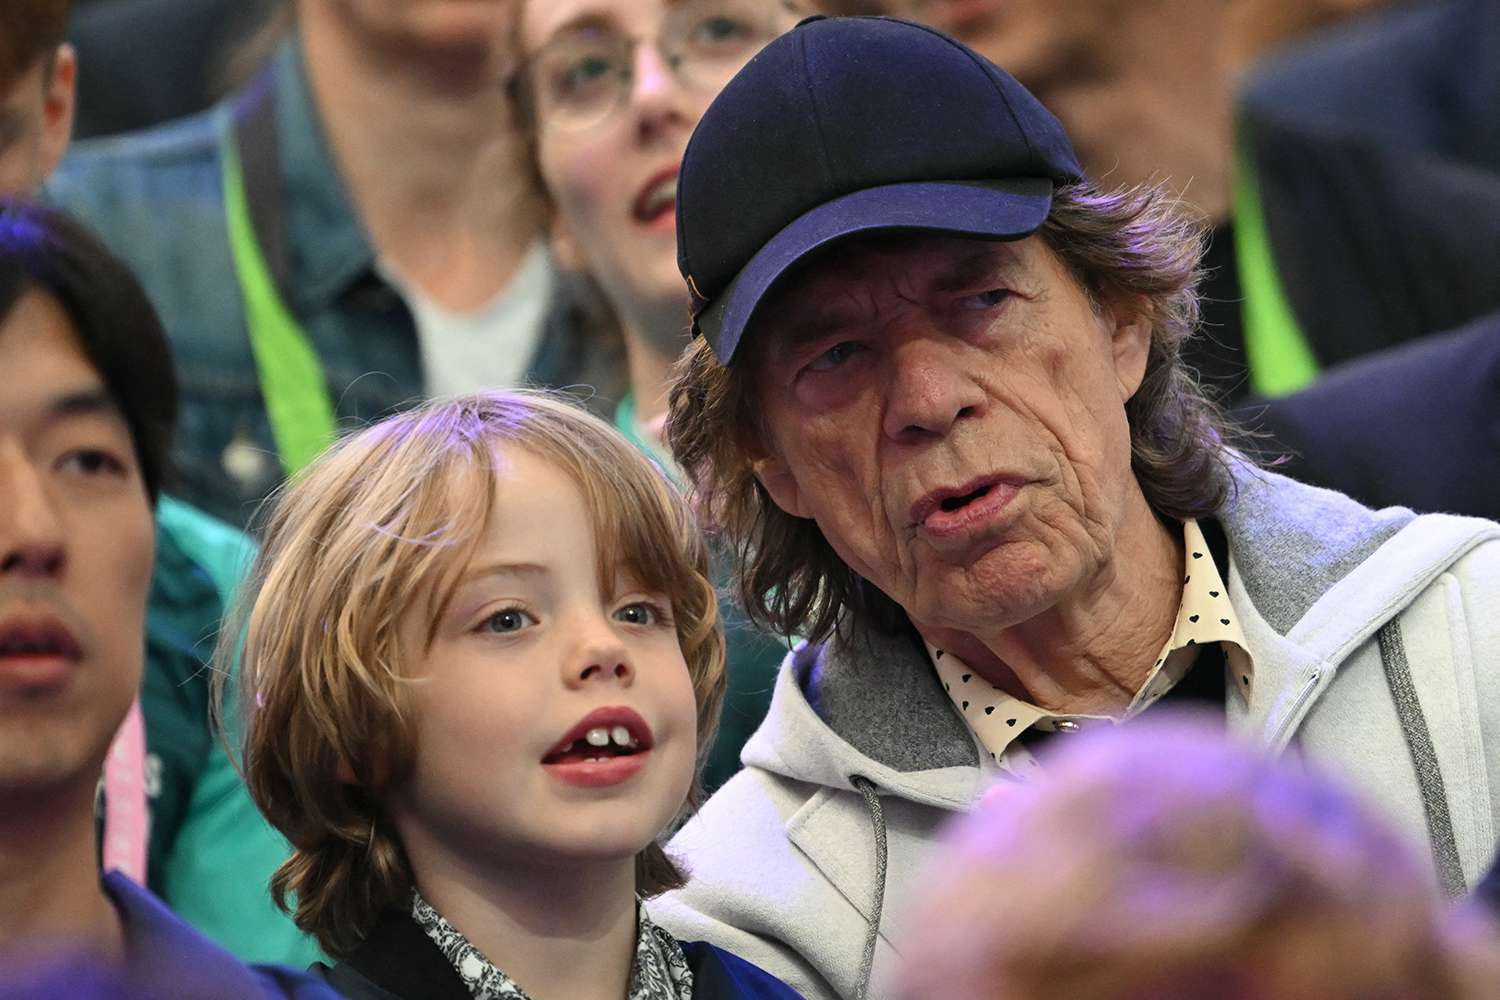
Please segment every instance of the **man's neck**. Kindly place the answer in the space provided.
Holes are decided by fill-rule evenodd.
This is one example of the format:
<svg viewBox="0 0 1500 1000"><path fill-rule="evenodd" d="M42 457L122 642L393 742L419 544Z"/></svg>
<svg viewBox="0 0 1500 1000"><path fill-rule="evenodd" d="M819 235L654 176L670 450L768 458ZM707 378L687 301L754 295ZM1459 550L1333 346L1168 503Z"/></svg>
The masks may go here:
<svg viewBox="0 0 1500 1000"><path fill-rule="evenodd" d="M633 966L637 936L634 859L628 858L604 862L527 866L473 866L447 858L426 860L426 865L413 858L421 895L486 957L532 996L541 998L568 997L583 1000L616 1000L625 994Z"/></svg>
<svg viewBox="0 0 1500 1000"><path fill-rule="evenodd" d="M96 955L110 963L124 960L124 935L117 912L102 889L97 865L92 783L64 794L36 797L0 795L0 951L18 950L35 959L37 946Z"/></svg>
<svg viewBox="0 0 1500 1000"><path fill-rule="evenodd" d="M385 55L351 37L333 4L305 4L300 20L306 67L314 99L342 179L376 249L425 294L450 310L474 309L491 300L507 284L541 227L541 207L527 167L527 147L514 122L500 70L475 53L469 66Z"/></svg>
<svg viewBox="0 0 1500 1000"><path fill-rule="evenodd" d="M1128 707L1155 664L1157 655L1171 636L1181 602L1183 554L1180 528L1161 524L1140 497L1139 508L1122 528L1111 560L1082 585L1039 616L989 635L917 627L928 641L960 658L982 677L1013 696L1060 714L1117 715Z"/></svg>

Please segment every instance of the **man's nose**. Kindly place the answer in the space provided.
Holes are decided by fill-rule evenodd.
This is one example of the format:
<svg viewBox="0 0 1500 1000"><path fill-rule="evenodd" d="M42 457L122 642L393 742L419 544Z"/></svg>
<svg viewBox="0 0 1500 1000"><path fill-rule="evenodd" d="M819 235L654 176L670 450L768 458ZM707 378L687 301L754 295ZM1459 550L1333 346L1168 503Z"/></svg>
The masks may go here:
<svg viewBox="0 0 1500 1000"><path fill-rule="evenodd" d="M564 682L570 687L578 688L594 683L610 683L628 687L633 683L635 671L626 645L607 621L600 619L582 626L580 639L572 655L564 666Z"/></svg>
<svg viewBox="0 0 1500 1000"><path fill-rule="evenodd" d="M66 548L60 521L35 467L16 446L0 443L0 578L39 578L59 576L64 568Z"/></svg>
<svg viewBox="0 0 1500 1000"><path fill-rule="evenodd" d="M889 355L890 372L883 421L884 434L895 443L912 444L945 436L957 422L977 413L984 403L984 392L957 353L938 336L914 335L902 338Z"/></svg>

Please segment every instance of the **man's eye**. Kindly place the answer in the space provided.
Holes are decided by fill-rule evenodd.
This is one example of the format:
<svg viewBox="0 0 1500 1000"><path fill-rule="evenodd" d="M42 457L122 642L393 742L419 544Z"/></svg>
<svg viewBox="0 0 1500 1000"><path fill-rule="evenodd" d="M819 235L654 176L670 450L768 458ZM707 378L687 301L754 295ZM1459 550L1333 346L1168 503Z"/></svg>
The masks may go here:
<svg viewBox="0 0 1500 1000"><path fill-rule="evenodd" d="M536 620L530 613L518 608L507 608L496 612L487 618L480 626L480 630L494 634L508 634L517 632L531 625L536 625Z"/></svg>
<svg viewBox="0 0 1500 1000"><path fill-rule="evenodd" d="M60 463L63 467L87 476L112 475L124 475L126 471L125 463L109 452L101 449L79 449L65 455Z"/></svg>
<svg viewBox="0 0 1500 1000"><path fill-rule="evenodd" d="M854 342L840 342L821 354L808 365L808 369L814 371L830 371L844 364L847 360L861 349L861 345Z"/></svg>
<svg viewBox="0 0 1500 1000"><path fill-rule="evenodd" d="M961 308L971 310L985 310L992 309L1000 305L1010 296L1011 292L1007 289L1000 288L986 291L961 298L958 303Z"/></svg>
<svg viewBox="0 0 1500 1000"><path fill-rule="evenodd" d="M663 623L667 616L661 607L651 602L639 601L623 606L614 613L616 620L629 624L643 626L651 626Z"/></svg>

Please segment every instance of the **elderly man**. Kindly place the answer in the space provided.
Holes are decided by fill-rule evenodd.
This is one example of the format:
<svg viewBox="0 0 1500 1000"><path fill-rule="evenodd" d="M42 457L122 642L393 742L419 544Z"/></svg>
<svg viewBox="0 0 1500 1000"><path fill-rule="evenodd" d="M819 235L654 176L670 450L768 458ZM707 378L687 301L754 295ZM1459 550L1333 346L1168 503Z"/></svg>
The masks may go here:
<svg viewBox="0 0 1500 1000"><path fill-rule="evenodd" d="M1381 512L1254 468L1232 450L1178 354L1195 324L1200 237L1155 189L1104 193L1086 179L1058 122L1006 73L938 32L891 19L812 19L763 50L719 96L689 142L679 181L679 252L700 336L682 364L669 419L672 448L744 558L740 581L746 606L780 632L809 638L783 666L767 721L745 748L745 767L673 841L694 880L655 908L665 926L741 953L813 997L862 996L883 980L901 943L889 937L941 820L968 807L993 780L1030 780L1037 742L1136 717L1162 703L1208 705L1232 730L1276 752L1292 746L1339 769L1409 830L1428 839L1445 888L1459 893L1485 870L1495 846L1500 754L1500 527L1486 521Z"/></svg>

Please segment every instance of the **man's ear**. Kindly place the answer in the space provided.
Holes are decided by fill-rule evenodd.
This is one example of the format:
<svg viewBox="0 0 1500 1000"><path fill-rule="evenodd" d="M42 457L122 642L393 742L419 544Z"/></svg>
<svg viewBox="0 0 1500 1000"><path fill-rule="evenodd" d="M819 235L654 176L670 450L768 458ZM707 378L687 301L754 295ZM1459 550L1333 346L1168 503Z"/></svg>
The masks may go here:
<svg viewBox="0 0 1500 1000"><path fill-rule="evenodd" d="M579 243L555 206L551 209L548 227L549 241L554 260L564 270L574 272L582 272L586 270Z"/></svg>
<svg viewBox="0 0 1500 1000"><path fill-rule="evenodd" d="M788 515L800 518L811 518L812 514L802 495L800 487L786 462L782 458L766 456L756 459L752 465L752 470L757 479L770 495L773 502Z"/></svg>
<svg viewBox="0 0 1500 1000"><path fill-rule="evenodd" d="M62 43L54 55L51 72L45 82L43 132L41 139L41 177L48 177L59 165L69 146L74 121L77 78L77 60L75 51L70 44Z"/></svg>
<svg viewBox="0 0 1500 1000"><path fill-rule="evenodd" d="M1151 343L1153 326L1148 303L1143 295L1116 296L1105 305L1104 316L1110 327L1112 357L1122 402L1132 399L1144 379Z"/></svg>

